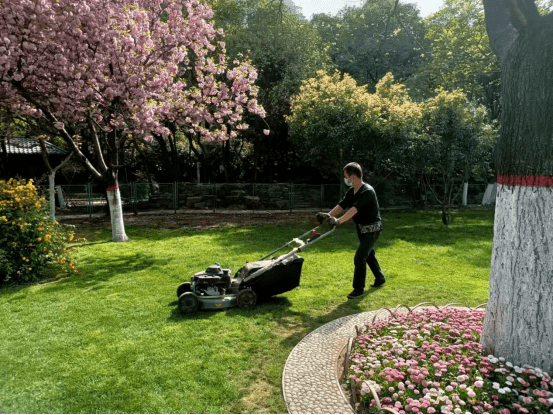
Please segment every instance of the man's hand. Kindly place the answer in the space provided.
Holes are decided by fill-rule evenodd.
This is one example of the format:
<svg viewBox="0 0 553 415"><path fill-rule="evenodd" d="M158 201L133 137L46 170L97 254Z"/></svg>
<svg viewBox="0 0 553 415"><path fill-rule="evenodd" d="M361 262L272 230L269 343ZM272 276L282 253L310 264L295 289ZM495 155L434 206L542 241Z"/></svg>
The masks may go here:
<svg viewBox="0 0 553 415"><path fill-rule="evenodd" d="M319 212L316 216L318 222L321 224L325 222L328 222L331 217L328 213Z"/></svg>
<svg viewBox="0 0 553 415"><path fill-rule="evenodd" d="M335 219L337 218L331 216L328 220L328 222L331 226L335 226L339 225L339 223L338 219Z"/></svg>

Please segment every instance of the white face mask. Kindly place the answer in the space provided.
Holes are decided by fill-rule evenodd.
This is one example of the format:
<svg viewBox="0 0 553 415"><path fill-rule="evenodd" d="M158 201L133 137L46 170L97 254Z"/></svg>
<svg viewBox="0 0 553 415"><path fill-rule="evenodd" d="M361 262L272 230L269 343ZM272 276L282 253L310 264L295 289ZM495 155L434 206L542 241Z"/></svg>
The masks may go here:
<svg viewBox="0 0 553 415"><path fill-rule="evenodd" d="M348 182L349 181L345 178L344 177L344 181L347 187L348 186L352 186L352 184Z"/></svg>

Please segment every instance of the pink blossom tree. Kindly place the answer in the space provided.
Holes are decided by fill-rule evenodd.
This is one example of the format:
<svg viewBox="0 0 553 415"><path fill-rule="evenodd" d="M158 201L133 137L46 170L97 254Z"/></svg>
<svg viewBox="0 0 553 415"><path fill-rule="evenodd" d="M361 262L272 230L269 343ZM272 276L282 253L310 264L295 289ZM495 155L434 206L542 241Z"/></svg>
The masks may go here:
<svg viewBox="0 0 553 415"><path fill-rule="evenodd" d="M113 241L126 241L118 181L118 150L125 140L152 140L152 135L167 136L170 132L166 125L176 125L209 141L226 140L236 135L238 130L248 128L241 119L246 111L264 117L264 109L257 104L256 71L247 59L240 58L229 64L221 31L213 27L211 10L205 3L195 0L3 0L0 10L0 105L31 119L38 118L51 135L54 129L66 142L95 178L105 183L111 215ZM86 157L82 146L89 146L94 157Z"/></svg>

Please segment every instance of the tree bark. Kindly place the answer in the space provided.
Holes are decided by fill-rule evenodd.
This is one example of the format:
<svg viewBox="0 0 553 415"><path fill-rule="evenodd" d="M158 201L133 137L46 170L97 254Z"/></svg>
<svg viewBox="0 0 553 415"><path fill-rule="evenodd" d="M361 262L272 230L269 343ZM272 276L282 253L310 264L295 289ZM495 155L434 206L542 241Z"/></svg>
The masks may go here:
<svg viewBox="0 0 553 415"><path fill-rule="evenodd" d="M540 368L551 373L553 369L553 253L551 248L553 244L553 189L498 185L490 281L490 294L482 337L482 344L487 353L503 357L514 364L521 366L526 364Z"/></svg>
<svg viewBox="0 0 553 415"><path fill-rule="evenodd" d="M528 364L549 372L553 370L553 230L553 118L550 113L553 106L553 16L539 17L535 3L529 0L484 0L487 27L492 47L501 60L502 72L502 128L495 152L495 160L498 176L494 238L490 278L490 293L481 341L485 352L503 357L519 367Z"/></svg>
<svg viewBox="0 0 553 415"><path fill-rule="evenodd" d="M114 185L106 187L108 203L110 211L111 224L112 234L112 242L125 242L129 240L126 234L125 229L123 217L122 203L121 198L120 191L116 180Z"/></svg>

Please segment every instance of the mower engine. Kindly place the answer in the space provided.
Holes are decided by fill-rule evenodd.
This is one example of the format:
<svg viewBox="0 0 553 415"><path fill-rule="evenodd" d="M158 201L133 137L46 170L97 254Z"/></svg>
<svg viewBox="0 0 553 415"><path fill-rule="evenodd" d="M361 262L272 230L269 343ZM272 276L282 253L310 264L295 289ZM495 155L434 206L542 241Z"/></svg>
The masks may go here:
<svg viewBox="0 0 553 415"><path fill-rule="evenodd" d="M217 262L216 264L207 268L206 271L199 272L194 275L191 280L191 290L199 294L204 294L208 296L212 296L225 295L231 284L231 269L222 269L220 265Z"/></svg>

